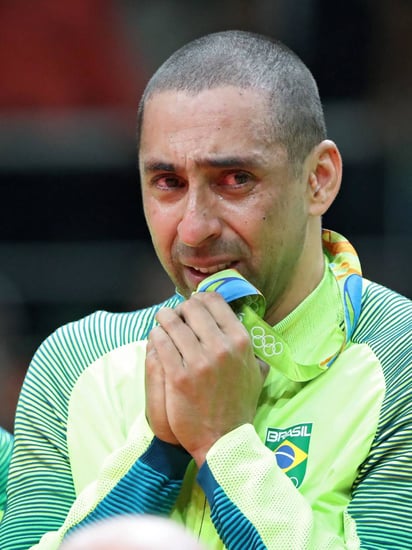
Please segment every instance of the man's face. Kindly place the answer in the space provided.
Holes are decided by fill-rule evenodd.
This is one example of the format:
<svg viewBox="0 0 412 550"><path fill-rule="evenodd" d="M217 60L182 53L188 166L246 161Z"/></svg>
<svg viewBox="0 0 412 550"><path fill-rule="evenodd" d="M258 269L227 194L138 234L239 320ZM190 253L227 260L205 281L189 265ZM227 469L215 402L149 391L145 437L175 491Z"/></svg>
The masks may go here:
<svg viewBox="0 0 412 550"><path fill-rule="evenodd" d="M304 246L308 219L304 173L299 179L294 176L284 147L273 141L269 127L265 95L260 91L223 87L204 91L194 95L173 91L155 94L146 104L142 129L139 156L144 211L155 249L163 266L180 293L188 298L201 281L210 274L226 268L235 268L263 292L270 307L275 306L287 287L298 264Z"/></svg>

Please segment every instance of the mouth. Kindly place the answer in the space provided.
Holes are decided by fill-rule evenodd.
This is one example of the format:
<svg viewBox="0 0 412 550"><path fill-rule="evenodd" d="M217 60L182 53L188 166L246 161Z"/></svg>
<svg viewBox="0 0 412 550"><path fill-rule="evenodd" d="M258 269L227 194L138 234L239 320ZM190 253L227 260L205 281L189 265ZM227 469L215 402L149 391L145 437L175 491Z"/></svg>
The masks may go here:
<svg viewBox="0 0 412 550"><path fill-rule="evenodd" d="M203 275L211 275L229 268L233 267L234 263L235 262L231 262L227 263L222 263L211 266L206 267L198 266L185 266L192 272L197 273Z"/></svg>
<svg viewBox="0 0 412 550"><path fill-rule="evenodd" d="M224 262L207 265L190 265L186 264L184 267L184 278L188 287L193 290L196 289L201 282L208 277L223 270L231 268L236 269L237 262L231 261L233 262Z"/></svg>
<svg viewBox="0 0 412 550"><path fill-rule="evenodd" d="M213 259L209 258L208 262L198 259L199 263L195 263L195 259L190 264L185 262L181 264L183 270L181 274L181 294L189 296L193 292L199 287L203 280L214 274L227 269L236 269L238 272L239 261L220 261L218 260L213 263Z"/></svg>

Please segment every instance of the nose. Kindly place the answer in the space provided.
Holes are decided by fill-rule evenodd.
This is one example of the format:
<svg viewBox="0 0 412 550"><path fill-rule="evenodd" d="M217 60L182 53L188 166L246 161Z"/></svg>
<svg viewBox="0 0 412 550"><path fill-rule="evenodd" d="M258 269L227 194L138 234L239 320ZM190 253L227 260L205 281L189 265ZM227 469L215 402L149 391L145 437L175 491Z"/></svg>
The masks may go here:
<svg viewBox="0 0 412 550"><path fill-rule="evenodd" d="M222 228L216 198L210 190L200 189L189 190L185 198L183 213L177 229L178 235L181 242L187 246L194 247L198 247L220 236Z"/></svg>

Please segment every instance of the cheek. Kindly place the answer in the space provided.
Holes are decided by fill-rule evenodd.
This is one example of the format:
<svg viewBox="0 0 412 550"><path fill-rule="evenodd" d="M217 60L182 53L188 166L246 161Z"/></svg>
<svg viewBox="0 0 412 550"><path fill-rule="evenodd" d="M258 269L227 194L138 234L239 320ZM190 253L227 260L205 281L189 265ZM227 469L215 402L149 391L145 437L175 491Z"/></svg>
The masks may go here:
<svg viewBox="0 0 412 550"><path fill-rule="evenodd" d="M174 218L170 213L168 213L163 209L158 207L158 205L154 202L149 200L144 205L144 210L146 222L154 245L157 250L162 249L168 246L168 242L173 240L175 232L174 227L175 227Z"/></svg>
<svg viewBox="0 0 412 550"><path fill-rule="evenodd" d="M259 195L257 195L241 205L241 208L233 208L233 211L225 212L225 220L230 227L252 248L256 250L268 239L267 235L273 233L273 229L277 218L275 210L277 206L271 202L268 205L267 194L263 201Z"/></svg>
<svg viewBox="0 0 412 550"><path fill-rule="evenodd" d="M250 219L243 222L244 234L248 235L253 244L256 252L259 248L263 261L275 253L280 254L287 243L299 229L303 217L301 211L296 204L292 205L282 198L277 197L276 199L270 200L265 203L260 203L262 207L256 206Z"/></svg>

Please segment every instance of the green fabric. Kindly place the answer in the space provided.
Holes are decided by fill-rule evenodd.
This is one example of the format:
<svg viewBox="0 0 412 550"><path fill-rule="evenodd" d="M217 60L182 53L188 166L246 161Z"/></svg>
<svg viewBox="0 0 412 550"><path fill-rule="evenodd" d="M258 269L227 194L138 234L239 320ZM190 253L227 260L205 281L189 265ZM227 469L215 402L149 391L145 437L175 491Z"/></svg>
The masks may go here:
<svg viewBox="0 0 412 550"><path fill-rule="evenodd" d="M6 491L8 475L9 465L10 463L13 445L13 436L5 429L0 427L0 520L2 518L6 502Z"/></svg>
<svg viewBox="0 0 412 550"><path fill-rule="evenodd" d="M323 240L328 244L333 243L334 261L328 266L333 272L343 298L345 328L344 332L337 326L333 340L337 337L340 343L337 349L331 354L325 354L315 363L298 363L293 356L292 351L279 330L271 326L263 320L266 308L266 302L264 296L238 272L232 269L228 269L211 275L200 283L197 292L218 292L231 303L239 318L249 332L256 356L281 372L288 378L295 381L306 381L316 377L329 368L340 352L349 341L360 313L361 290L362 284L361 271L355 252L344 237L334 232L327 231L323 233ZM318 321L323 322L320 316Z"/></svg>
<svg viewBox="0 0 412 550"><path fill-rule="evenodd" d="M244 426L222 438L209 452L207 462L213 474L229 498L235 502L242 512L261 532L263 542L271 549L281 541L291 541L290 528L298 522L302 525L296 532L294 542L300 548L315 548L340 547L344 539L346 547L359 548L356 529L352 528L350 539L344 529L344 518L350 498L350 488L355 478L360 457L366 457L374 434L368 427L377 425L384 388L382 375L373 356L365 356L362 377L357 376L357 390L350 389L351 395L360 398L375 378L373 400L363 400L362 423L358 418L359 410L355 408L353 422L348 415L345 419L345 430L359 432L356 442L356 454L350 446L336 458L337 450L341 445L341 432L329 435L330 443L325 450L324 439L313 436L313 425L322 434L330 430L329 419L318 408L319 399L325 409L336 416L349 395L340 392L343 367L348 377L356 362L339 364L329 372L327 380L322 377L308 386L307 377L301 374L309 370L311 379L328 371L327 365L302 365L293 360L291 351L277 327L272 328L260 318L265 309L263 297L236 272L226 271L207 279L201 287L217 291L228 282L231 290L239 282L250 294L236 300L242 321L252 334L256 326L263 327L266 334L285 346L288 355L276 356L263 390L264 400L259 404L254 427ZM79 495L59 533L44 538L38 550L53 549L64 533L84 519L104 496L108 494L149 445L153 435L144 418L144 372L145 342L138 342L118 349L100 358L79 379L70 399L68 432L67 436L74 484ZM201 532L201 539L211 548L223 548L212 522L204 514L204 509L211 511L202 489L196 481L197 470L192 463L186 475L180 495L171 515L176 521L184 523L192 532ZM334 274L325 259L325 274L313 296L301 304L298 318L302 318L313 303L333 305L333 319L344 319L341 295L342 284L338 285ZM293 467L273 469L273 458L295 444L294 450L300 463ZM273 515L270 503L275 496L288 519L281 531L267 528ZM346 338L341 326L335 322L332 329L338 337L332 338L334 355L338 355ZM308 426L307 451L302 450L305 437L295 440L284 434L303 425ZM329 316L320 315L314 319L312 329L317 332L330 321ZM244 487L248 485L260 495L261 506L248 498ZM272 402L282 402L278 390L289 395L284 407L273 407ZM307 337L304 344L306 357L313 340ZM308 469L309 455L317 468ZM104 438L99 435L101 424L106 428ZM123 433L119 433L119 415L122 419ZM262 477L255 489L255 482L246 480ZM86 445L89 450L86 465L84 454ZM322 358L331 353L329 349L320 353ZM90 434L90 426L94 426L97 434ZM346 472L346 480L342 485L342 471ZM273 434L278 434L278 440L273 444ZM99 478L95 478L95 471L100 471ZM353 524L349 517L345 525ZM292 485L300 486L297 493ZM268 360L268 356L263 354L261 359ZM284 321L283 332L288 327Z"/></svg>
<svg viewBox="0 0 412 550"><path fill-rule="evenodd" d="M363 279L361 315L356 323L356 308L345 285L354 270L357 275L357 261L352 262L350 244L324 231L325 273L320 285L295 310L273 328L288 345L294 361L299 365L318 364L337 356L317 377L306 381L293 381L276 367L270 369L262 391L253 425L243 425L224 436L211 448L200 473L191 461L170 516L196 534L207 548L222 550L221 537L231 528L242 533L245 526L255 531L262 548L324 549L393 548L411 549L412 543L409 523L412 489L412 445L411 428L412 410L411 349L411 301ZM163 304L128 314L98 313L59 329L37 351L22 388L16 418L16 443L10 473L8 508L0 529L1 550L24 550L43 537L38 549L57 549L64 532L98 509L104 496L109 499L131 464L138 464L153 435L144 418L144 368L145 338L155 323L155 312L163 305L174 308L181 300L176 296ZM125 489L125 500L146 489L140 486L138 491ZM346 344L348 329L353 321L357 326ZM229 549L245 550L241 542Z"/></svg>

